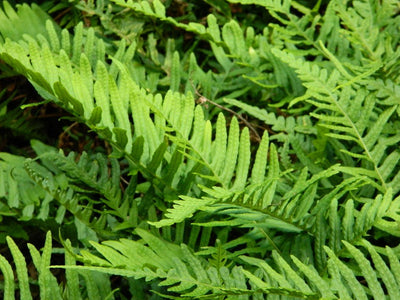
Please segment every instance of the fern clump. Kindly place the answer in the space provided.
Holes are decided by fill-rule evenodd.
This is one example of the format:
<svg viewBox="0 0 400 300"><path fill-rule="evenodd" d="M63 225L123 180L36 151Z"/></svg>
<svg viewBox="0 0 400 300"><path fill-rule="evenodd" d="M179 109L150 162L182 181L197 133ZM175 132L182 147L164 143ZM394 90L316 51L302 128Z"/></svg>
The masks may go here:
<svg viewBox="0 0 400 300"><path fill-rule="evenodd" d="M18 74L27 79L43 100L39 103L15 104L18 98L7 89L0 93L0 124L12 133L27 131L28 152L8 150L0 152L0 212L5 221L18 226L19 234L7 228L9 255L0 256L0 268L4 276L2 290L5 299L32 299L32 285L38 284L40 298L143 299L211 298L220 299L399 299L400 267L398 254L400 190L399 113L399 14L397 1L319 1L313 7L303 1L278 0L264 1L234 0L184 4L167 1L101 1L63 4L53 7L50 0L41 6L24 4L14 7L5 1L0 10L0 67L6 79ZM20 110L45 105L55 106L72 125L63 130L74 138L71 128L77 124L83 125L93 134L84 138L88 146L70 150L50 138L43 138ZM34 232L47 233L45 245L41 253L28 235ZM51 15L65 8L79 14L70 18ZM28 272L27 259L36 267L37 277ZM25 241L14 243L19 236L28 241L28 251L22 249ZM55 275L55 271L65 275L65 281Z"/></svg>

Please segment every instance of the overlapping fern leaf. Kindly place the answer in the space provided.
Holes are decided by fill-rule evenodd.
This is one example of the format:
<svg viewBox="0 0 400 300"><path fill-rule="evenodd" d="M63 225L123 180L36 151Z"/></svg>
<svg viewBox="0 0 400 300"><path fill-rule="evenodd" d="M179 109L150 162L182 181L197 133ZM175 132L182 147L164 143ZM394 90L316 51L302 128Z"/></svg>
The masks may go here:
<svg viewBox="0 0 400 300"><path fill-rule="evenodd" d="M239 257L245 268L234 267L230 269L224 266L216 267L190 251L184 244L180 246L166 242L152 235L145 230L137 229L135 233L141 237L142 241L134 241L126 239L92 244L102 256L93 256L90 252L83 251L76 258L88 265L84 267L58 266L70 269L96 270L105 273L144 278L148 281L156 280L160 286L165 286L170 293L179 293L181 297L194 299L199 297L214 298L225 295L229 299L256 299L259 293L267 294L274 299L287 299L287 297L297 297L307 299L329 298L334 299L367 299L369 294L376 298L384 298L386 294L393 300L398 296L400 282L398 276L400 266L398 258L393 249L388 247L379 254L374 246L364 240L361 245L367 250L367 254L347 242L343 242L348 254L343 258L335 254L329 247L325 246L324 250L329 256L327 264L329 276L323 277L306 261L301 261L296 256L291 256L293 267L277 252L273 250L271 259L263 260L248 256ZM352 264L345 263L347 259L352 259ZM367 255L371 257L373 264L367 259ZM386 256L389 262L387 263L382 256ZM166 255L169 259L165 260Z"/></svg>
<svg viewBox="0 0 400 300"><path fill-rule="evenodd" d="M117 232L117 225L126 228L137 226L137 208L132 187L136 185L136 177L132 177L123 194L120 189L121 181L121 167L117 159L108 159L99 153L92 158L84 151L78 159L76 153L72 152L67 156L37 141L33 141L33 147L37 152L42 163L42 165L30 159L24 161L24 168L31 179L43 189L50 197L58 202L61 206L57 214L56 220L61 223L67 210L71 213L82 223L99 234L104 234L106 228L111 229L108 224L112 221ZM43 211L48 203L44 202L41 206Z"/></svg>
<svg viewBox="0 0 400 300"><path fill-rule="evenodd" d="M346 80L337 70L333 70L328 76L328 70L297 59L293 55L275 50L275 54L295 68L304 82L308 89L306 95L301 98L316 106L317 110L312 115L321 121L319 125L329 129L328 136L336 139L341 155L347 164L341 170L351 174L364 174L372 179L376 183L374 187L384 192L391 187L396 195L399 188L398 181L400 177L397 166L400 158L400 153L395 149L390 152L390 147L399 141L400 135L395 131L390 129L390 119L398 106L380 107L375 100L375 94L367 91L364 87L359 87L356 92L351 86L353 77ZM374 65L371 69L366 73L374 71ZM360 163L354 163L356 159Z"/></svg>
<svg viewBox="0 0 400 300"><path fill-rule="evenodd" d="M375 299L388 297L395 300L399 293L399 280L396 274L398 271L398 257L394 254L393 249L388 247L381 253L389 258L390 266L385 262L383 258L369 242L363 241L363 247L368 250L367 254L349 243L344 242L350 258L355 264L344 263L329 247L323 247L329 256L328 265L328 278L321 277L315 269L309 266L295 257L291 257L299 271L295 271L276 253L272 254L275 265L279 266L280 273L275 271L271 264L261 260L246 257L242 257L245 261L258 267L262 270L262 274L259 278L246 271L246 275L255 283L257 287L270 286L271 281L275 284L284 284L288 287L297 286L307 290L313 291L323 298L340 299L367 299L371 296ZM367 255L371 257L374 267L371 265L371 261L367 260ZM361 284L360 277L367 284L365 285ZM305 274L305 280L298 275Z"/></svg>
<svg viewBox="0 0 400 300"><path fill-rule="evenodd" d="M51 24L47 23L50 32L54 33L49 42L40 46L35 40L30 40L28 46L24 41L20 44L7 40L1 47L3 59L28 77L45 98L52 99L70 111L81 120L86 122L104 138L113 143L117 150L126 152L128 161L134 165L148 178L154 178L171 190L180 189L186 194L192 187L184 180L191 174L198 173L208 175L207 179L226 185L230 182L235 170L235 165L240 149L239 168L244 177L237 180L236 186L243 186L246 180L249 158L249 134L247 129L243 130L240 139L237 121L233 119L229 134L225 133L225 119L221 114L218 122L216 138L212 140L211 124L205 119L201 106L195 107L193 98L189 95L185 96L170 92L163 98L159 95L148 94L135 83L127 68L115 58L108 71L102 54L93 53L94 46L101 50L102 41L94 38L87 38L84 48L88 50L81 54L76 52L81 43L82 27L78 27L72 46L68 43L70 37L63 33L59 39ZM189 151L190 157L197 157L185 166L175 169L183 158L184 151ZM223 164L221 158L226 151L231 160ZM112 75L115 67L120 78L117 82ZM177 144L170 147L166 141L165 137ZM172 170L165 167L159 169L160 164L170 164ZM213 151L220 153L221 157L210 157ZM91 68L91 59L101 59ZM133 133L129 118L132 118L135 130ZM67 57L72 54L72 64ZM225 139L229 139L227 147ZM197 154L201 157L198 162Z"/></svg>

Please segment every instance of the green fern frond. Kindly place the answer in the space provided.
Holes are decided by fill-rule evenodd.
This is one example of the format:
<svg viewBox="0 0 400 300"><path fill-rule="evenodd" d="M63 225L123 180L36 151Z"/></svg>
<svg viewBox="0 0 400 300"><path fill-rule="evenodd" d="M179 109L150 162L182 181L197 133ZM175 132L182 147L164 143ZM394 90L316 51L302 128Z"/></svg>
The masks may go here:
<svg viewBox="0 0 400 300"><path fill-rule="evenodd" d="M290 7L290 1L284 0L270 0L266 1L258 0L229 0L229 2L234 3L239 3L244 5L248 5L252 4L260 6L279 12L287 12Z"/></svg>
<svg viewBox="0 0 400 300"><path fill-rule="evenodd" d="M94 83L88 60L84 54L80 55L79 66L72 66L72 74L69 64L62 65L58 68L54 67L56 56L50 52L46 45L41 52L41 47L35 43L30 43L30 51L34 53L28 62L26 56L29 53L20 46L9 41L4 44L2 49L5 60L23 69L23 73L30 77L40 91L51 99L56 99L57 103L74 112L77 117L97 123L94 129L98 128L100 132L113 132L113 136L110 142L115 143L118 148L130 154L135 137L146 136L146 140L140 161L133 161L148 176L158 176L142 164L147 164L158 148L163 142L164 128L157 128L151 119L150 111L165 120L167 126L171 126L169 130L179 134L175 137L169 137L172 141L176 142L200 155L202 163L206 165L217 182L229 183L233 175L236 159L240 162L236 172L241 175L236 178L235 184L237 188L244 186L248 176L246 171L250 159L248 153L248 134L244 130L240 142L235 139L239 132L235 126L231 126L232 133L228 138L227 156L231 160L224 166L224 170L213 170L210 154L212 150L205 139L199 139L203 136L207 136L203 130L211 134L209 123L205 122L203 114L200 107L195 109L195 119L193 125L193 133L188 146L188 141L178 141L182 137L187 137L192 125L191 117L194 102L192 98L178 95L167 94L163 100L146 92L138 87L132 80L126 68L114 58L113 63L118 67L122 80L118 83L110 76L106 85ZM108 75L99 63L98 79L102 84ZM189 176L194 167L199 168L199 166L190 162L183 178ZM73 85L72 89L56 79L62 77L68 82L72 79ZM6 51L17 48L20 55L11 57ZM135 133L132 137L130 120L128 120L131 113L135 127ZM181 110L171 109L172 101L181 103ZM39 75L39 70L44 64L49 72ZM208 170L203 171L199 169L200 173L209 177ZM91 94L97 95L99 99L94 103ZM97 104L104 104L104 113L102 107L95 110ZM103 120L97 117L100 113L100 108L102 117L107 113ZM179 121L183 115L185 122ZM109 134L105 134L105 138L110 139ZM122 100L123 95L130 97ZM168 154L164 157L168 162ZM109 94L104 89L108 87ZM176 150L171 147L172 153ZM80 44L79 40L73 42ZM69 81L67 76L72 76ZM131 89L128 93L128 85ZM145 102L139 99L145 98ZM92 87L97 89L92 91Z"/></svg>
<svg viewBox="0 0 400 300"><path fill-rule="evenodd" d="M39 12L38 6L20 6L16 11L5 1L0 12L0 59L27 78L43 98L70 112L77 121L84 123L110 145L113 151L110 156L72 152L66 155L36 141L31 142L37 157L28 159L0 152L0 188L1 214L25 220L34 218L62 223L66 215L74 223L78 240L92 249L83 249L78 257L70 242L64 242L67 288L60 287L49 269L52 253L50 236L42 253L30 244L29 250L39 273L39 283L42 297L97 298L111 294L108 274L123 276L132 289L146 281L145 289L153 284L161 297L252 299L322 298L337 299L399 298L400 263L394 249L372 246L378 238L399 237L400 161L398 124L399 42L395 0L372 3L366 1L317 3L313 9L291 0L233 0L228 2L265 9L269 19L269 27L246 27L240 17L227 21L220 15L208 15L204 23L182 23L171 17L161 1L134 1L114 0L112 8L132 10L144 20L155 20L189 32L196 43L185 53L177 42L140 29L133 40L123 39L113 44L80 22L72 36ZM22 296L29 298L29 279L26 275L26 259L8 237ZM12 298L15 286L11 263L0 257L6 296ZM236 107L249 115L250 121L225 116L220 110L238 115L225 105ZM212 47L201 54L202 64L197 63L195 46L200 39ZM262 139L255 145L251 143L249 129L265 130ZM135 238L96 242L101 238L114 239L135 229ZM20 24L30 17L34 20L26 35ZM104 0L94 5L104 15ZM195 92L204 106L196 105ZM79 260L87 266L76 266Z"/></svg>
<svg viewBox="0 0 400 300"><path fill-rule="evenodd" d="M315 244L315 251L321 255L325 254L323 250L324 245L329 245L330 249L335 253L340 253L342 249L341 241L346 241L350 243L356 243L368 235L368 232L374 228L378 228L385 218L393 215L392 206L392 195L390 189L385 195L381 195L371 200L358 209L356 208L353 200L349 199L344 205L344 209L339 207L336 199L330 202L330 208L327 218L317 219L311 231L313 235L319 237L318 243ZM325 258L320 256L318 264L321 268L325 268ZM328 226L322 225L328 223Z"/></svg>
<svg viewBox="0 0 400 300"><path fill-rule="evenodd" d="M346 247L357 262L357 266L368 284L368 292L372 294L376 298L384 298L388 292L390 299L394 299L397 297L399 288L398 287L397 282L395 282L393 272L399 272L395 269L391 270L383 260L381 256L379 256L370 243L364 240L363 245L368 249L377 270L374 270L369 262L361 251L348 243L344 242ZM348 288L357 299L367 299L366 292L366 288L361 285L354 275L354 271L350 269L342 262L326 247L326 250L333 264L337 266L340 274L348 284ZM377 276L378 272L382 277L383 284L379 280ZM387 247L387 254L391 253L391 249ZM384 290L383 283L387 290L387 291ZM384 269L386 273L382 273Z"/></svg>
<svg viewBox="0 0 400 300"><path fill-rule="evenodd" d="M198 34L200 36L202 35L207 37L207 40L214 37L208 33L205 26L201 24L192 22L188 24L177 22L174 18L166 16L166 12L165 8L163 4L160 0L156 0L151 3L144 1L135 2L122 0L113 0L113 2L120 6L127 7L146 16L159 19L160 20L171 24L182 29Z"/></svg>
<svg viewBox="0 0 400 300"><path fill-rule="evenodd" d="M280 133L287 134L292 134L296 132L304 132L315 133L315 129L311 120L308 116L303 116L298 118L290 117L285 118L285 117L277 115L277 114L271 111L264 110L259 108L234 99L230 99L224 98L224 102L235 106L241 109L248 114L262 121L267 125L271 126L271 130L275 133L273 137L275 139L280 139L276 136Z"/></svg>
<svg viewBox="0 0 400 300"><path fill-rule="evenodd" d="M383 40L379 37L383 37L377 29L380 25L381 20L376 18L381 5L378 4L374 5L365 3L361 1L357 1L353 7L347 7L340 3L335 3L334 7L342 21L350 29L347 33L347 38L351 41L353 45L359 45L361 51L365 53L368 58L375 60L384 52ZM353 9L357 6L357 10Z"/></svg>
<svg viewBox="0 0 400 300"><path fill-rule="evenodd" d="M395 268L398 258L394 258L392 250L388 247L387 252L392 260L393 270L388 266L374 249L372 245L365 241L363 243L372 257L376 269L382 277L382 283L378 281L377 273L360 250L348 243L343 242L355 264L354 268L358 268L369 286L362 286L355 276L354 271L344 264L341 258L335 255L333 251L325 246L325 250L329 256L328 264L330 277L323 277L312 267L292 255L292 260L298 268L297 272L279 255L275 252L273 256L276 267L263 260L244 256L240 256L246 266L244 270L233 269L232 273L239 271L249 279L255 286L256 290L249 290L238 288L237 283L233 285L232 277L226 275L226 269L215 270L211 267L205 269L199 258L191 253L186 248L166 243L141 230L136 231L143 239L146 244L128 240L115 241L94 245L97 249L113 266L107 267L74 267L72 268L96 270L112 274L129 274L138 278L144 277L148 280L162 279L161 284L167 286L170 292L180 292L183 297L194 297L210 293L215 296L219 295L250 294L262 292L268 294L282 295L312 299L320 297L328 297L332 299L339 299L339 295L351 295L357 299L366 299L368 294L383 298L388 293L394 300L398 292L398 284L395 280L395 273L399 272ZM86 264L96 263L96 259L83 253L81 258ZM262 270L262 277L254 276L248 266L253 266ZM223 281L219 281L215 271L221 274ZM335 288L338 284L346 290L339 291ZM119 265L121 261L126 261L127 265ZM138 247L144 248L140 251L134 250ZM145 256L139 254L146 252Z"/></svg>
<svg viewBox="0 0 400 300"><path fill-rule="evenodd" d="M314 247L314 253L317 266L324 270L326 262L323 248L327 243L336 254L342 250L341 239L354 243L367 236L369 231L375 227L392 234L399 235L394 227L396 220L400 219L395 211L398 200L392 201L391 192L387 192L384 196L380 195L364 205L358 210L355 206L353 200L348 200L343 208L339 208L335 197L341 198L350 191L366 184L368 180L350 178L331 193L319 200L317 192L318 181L338 173L334 168L321 174L315 175L309 179L300 180L298 185L278 198L277 192L280 188L271 184L271 182L265 181L260 185L251 185L241 192L234 192L220 188L202 189L212 196L199 199L181 196L181 200L174 201L174 207L168 210L163 220L149 223L158 227L169 226L192 217L194 213L202 211L212 214L215 218L225 217L221 220L195 222L196 225L208 227L233 226L240 226L252 228L265 228L288 232L306 232L315 238ZM387 217L395 219L393 221L385 221ZM276 237L270 236L272 245ZM291 246L297 244L290 241ZM275 195L272 199L270 195Z"/></svg>
<svg viewBox="0 0 400 300"><path fill-rule="evenodd" d="M38 284L41 299L63 299L63 294L70 296L74 296L74 299L82 299L83 295L81 293L84 289L77 288L79 283L78 278L79 274L84 274L88 279L92 280L96 277L85 271L79 271L71 269L66 270L67 276L66 281L63 285L59 285L55 276L50 272L50 261L53 250L52 245L52 237L50 232L48 232L43 250L40 253L33 244L28 244L29 252L32 258L34 264L33 268L36 268L38 277L37 280L28 276L33 270L28 271L26 260L28 256L24 257L21 251L11 237L7 237L7 243L12 255L12 261L15 266L16 273L14 279L14 273L10 263L2 256L0 256L0 267L4 277L4 292L1 296L5 299L14 299L18 298L25 299L33 299L33 295L30 288L30 284ZM107 294L111 293L109 282L102 280L103 286L101 290ZM71 255L65 252L66 265L71 266L75 266L75 261L71 259ZM93 286L99 296L99 288ZM96 276L99 280L106 275ZM90 299L101 299L99 297ZM69 241L66 242L70 245Z"/></svg>
<svg viewBox="0 0 400 300"><path fill-rule="evenodd" d="M4 257L5 256L0 256L0 270L2 271L4 278L4 295L3 295L5 299L13 299L14 295L15 286L14 284L13 271L10 264L8 262Z"/></svg>
<svg viewBox="0 0 400 300"><path fill-rule="evenodd" d="M35 184L26 172L23 166L25 158L9 154L10 153L0 153L0 197L5 203L9 210L6 214L13 215L19 215L22 219L27 220L31 219L35 210L38 210L38 206L43 202L49 201L49 195L40 187ZM14 211L13 213L13 208L18 210L21 212Z"/></svg>
<svg viewBox="0 0 400 300"><path fill-rule="evenodd" d="M180 72L181 77L186 79L186 92L190 87L190 83L196 83L200 85L204 91L205 96L210 97L216 95L221 89L227 90L235 88L235 91L230 94L230 97L236 97L250 90L248 85L252 81L256 84L270 88L278 86L273 81L272 76L265 76L265 69L270 70L270 66L261 62L259 56L266 58L263 50L252 37L254 30L250 27L246 32L246 36L236 21L232 20L225 24L220 30L215 16L211 14L207 16L207 27L200 23L190 22L186 24L176 21L174 18L165 16L165 8L156 13L155 6L163 6L160 1L153 2L152 5L145 1L135 3L130 1L119 0L114 2L118 5L129 8L136 12L169 24L189 32L195 33L198 38L203 39L210 43L214 56L226 74L222 75L217 73L212 74L216 77L215 84L207 84L210 80L204 73L199 66L193 64L192 59L189 72ZM168 48L163 69L171 70L173 55L176 65L176 54L168 53ZM171 81L168 77L167 81L174 82L174 87L172 90L176 91L176 80ZM175 78L178 73L170 71L171 75ZM261 79L266 79L268 84L261 83ZM213 94L208 93L210 89L214 90ZM249 50L246 43L251 43ZM258 38L265 40L262 36L258 36ZM280 68L275 68L278 74ZM288 7L287 2L284 7Z"/></svg>
<svg viewBox="0 0 400 300"><path fill-rule="evenodd" d="M21 297L22 298L27 300L32 299L31 292L30 294L29 282L28 278L26 262L24 257L20 250L18 248L14 241L9 237L7 237L7 243L10 250L14 259L17 275Z"/></svg>
<svg viewBox="0 0 400 300"><path fill-rule="evenodd" d="M253 290L247 288L245 275L250 274L238 267L230 269L223 267L217 269L206 264L205 260L194 254L184 245L179 246L168 243L142 230L137 229L136 233L144 240L140 241L125 240L115 241L108 241L101 244L93 243L93 245L111 266L96 267L98 260L95 256L83 251L77 258L85 262L86 266L76 267L64 266L68 268L82 270L95 270L110 274L122 274L139 278L144 278L148 281L157 279L161 280L160 285L168 287L168 292L178 292L183 297L187 298L227 296L254 295L261 293L302 297L308 299L315 299L314 295L309 289L304 291L284 286L258 286Z"/></svg>
<svg viewBox="0 0 400 300"><path fill-rule="evenodd" d="M25 35L34 36L34 37L40 34L47 37L46 20L52 20L39 6L35 4L31 5L31 6L25 3L18 6L18 11L16 12L12 6L6 1L3 1L3 6L0 10L0 18L2 21L0 27L1 37L3 41L8 38L14 41L21 40ZM23 22L27 19L31 20L30 26L25 26L27 25ZM55 22L51 21L54 26Z"/></svg>
<svg viewBox="0 0 400 300"><path fill-rule="evenodd" d="M374 94L368 94L366 90L361 87L356 94L349 87L345 87L339 92L338 83L342 80L340 74L335 69L328 77L327 69L322 69L307 62L303 62L292 55L275 50L273 53L296 69L308 90L305 96L301 97L319 109L311 115L322 121L321 125L333 132L326 134L330 137L343 140L347 143L352 143L358 146L360 150L352 152L347 150L341 150L352 158L364 160L366 164L364 168L373 171L368 176L377 181L384 191L391 187L397 192L397 187L393 186L398 179L396 171L399 155L396 150L390 153L386 153L385 149L389 147L398 141L399 135L395 133L384 134L384 130L387 123L398 106L393 106L384 110L377 107L374 102ZM367 124L372 124L367 128Z"/></svg>
<svg viewBox="0 0 400 300"><path fill-rule="evenodd" d="M372 294L375 299L382 298L396 299L398 295L398 284L395 279L395 274L399 271L395 267L399 259L392 256L393 250L389 248L386 249L386 253L394 259L392 269L388 266L370 243L364 240L362 244L367 248L375 265L374 269L365 256L360 250L345 241L344 243L350 255L350 258L354 260L357 271L350 268L340 257L336 256L330 248L324 247L329 256L328 267L329 277L323 277L318 274L315 269L302 262L294 256L292 258L299 271L294 271L277 253L273 253L274 261L277 267L274 269L271 265L264 261L257 259L243 256L241 257L245 262L258 267L264 271L262 278L257 278L249 272L245 271L246 276L259 286L270 286L276 284L280 284L300 289L306 293L314 292L321 297L327 297L331 299L368 299L368 295ZM360 284L360 277L365 280L367 285ZM287 280L282 280L282 274L284 277ZM376 277L378 273L381 278ZM358 278L354 274L359 274Z"/></svg>
<svg viewBox="0 0 400 300"><path fill-rule="evenodd" d="M216 188L217 191L223 191L224 197L228 198L233 194L241 194L246 185L249 163L250 159L248 149L249 136L242 137L239 143L238 129L232 121L229 138L227 147L218 141L218 134L216 137L216 145L221 145L223 149L216 149L217 153L226 151L225 165L221 165L221 169L214 172L212 177L202 175L201 177L222 183L231 181L235 168L231 167L235 165L239 149L242 154L239 155L240 164L238 161L236 172L243 177L236 178L232 186L224 186L220 188ZM159 227L180 222L193 215L193 213L206 206L219 201L208 197L203 198L202 200L187 196L181 196L182 200L175 201L176 206L168 211L166 215L168 219L151 224L159 226ZM265 183L265 171L266 159L268 151L268 135L265 134L257 152L256 161L253 166L252 175L248 180L254 181L256 186L261 186L262 183ZM277 161L277 155L273 145L270 154L271 167L268 176L273 183L279 176L279 167ZM204 162L198 160L202 165L206 166L212 170L210 164L205 161L201 158ZM215 197L215 194L212 189L203 189ZM258 207L259 203L253 203L254 207ZM220 176L225 179L224 181L217 178ZM227 137L225 132L224 137Z"/></svg>
<svg viewBox="0 0 400 300"><path fill-rule="evenodd" d="M116 159L112 159L108 160L103 156L99 154L94 157L90 157L84 152L77 161L73 151L67 156L45 148L40 157L44 166L42 166L31 160L25 161L25 169L31 178L54 199L58 201L61 206L68 210L89 228L99 233L104 234L104 230L108 225L107 219L111 221L107 214L112 211L113 217L118 218L120 223L113 219L114 226L118 225L121 227L133 227L137 221L135 217L135 200L128 198L133 196L131 187L136 184L133 176L124 195L119 188L121 179L120 166ZM33 142L34 148L40 152L43 147L39 142ZM62 215L58 221L62 222ZM107 208L104 210L103 205ZM97 204L99 207L95 208Z"/></svg>

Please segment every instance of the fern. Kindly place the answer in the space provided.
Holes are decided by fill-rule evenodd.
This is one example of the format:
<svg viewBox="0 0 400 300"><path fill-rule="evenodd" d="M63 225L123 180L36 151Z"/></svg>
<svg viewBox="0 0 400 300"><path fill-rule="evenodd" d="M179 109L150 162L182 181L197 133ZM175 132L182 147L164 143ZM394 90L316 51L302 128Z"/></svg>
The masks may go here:
<svg viewBox="0 0 400 300"><path fill-rule="evenodd" d="M89 293L90 299L100 299L100 292L111 295L111 291L108 282L104 280L107 276L94 277L90 271L86 271L66 270L66 276L67 280L64 286L59 286L56 279L49 269L52 252L52 236L49 231L46 237L46 241L41 254L34 245L28 243L29 252L32 258L34 266L38 273L38 277L37 282L40 288L41 299L63 299L63 296L68 297L74 297L74 299L82 299L82 295L79 291L79 274L85 277L88 282L95 280L102 280L103 287L99 289L96 285L92 285L93 292ZM15 264L17 284L14 283L14 274L11 266L4 256L0 256L0 264L4 279L4 291L3 295L4 299L15 299L17 289L21 298L26 299L32 299L32 295L30 289L30 285L33 279L28 277L28 271L26 258L16 244L11 238L7 237L7 243L12 255L13 260ZM65 252L65 265L75 265L75 261L69 252ZM92 297L97 293L98 297ZM66 244L70 244L68 240Z"/></svg>
<svg viewBox="0 0 400 300"><path fill-rule="evenodd" d="M140 16L140 28L127 33L112 29L118 36L130 36L129 40L112 41L100 35L105 31L78 24L72 33L58 26L36 6L21 5L16 11L5 1L0 14L0 58L14 70L28 79L43 98L56 104L71 114L71 119L86 125L110 146L106 154L95 151L65 153L35 140L30 141L35 154L28 158L9 153L0 153L0 186L1 214L23 221L39 220L57 223L46 228L72 223L74 243L66 241L58 252L65 253L65 263L57 266L66 269L67 287L59 286L49 269L52 252L50 233L42 254L32 245L27 247L39 274L40 297L99 298L108 295L112 298L109 275L116 275L123 284L143 295L150 289L160 297L251 299L331 298L336 299L398 298L399 263L395 248L386 247L396 243L399 236L399 153L395 146L400 139L398 132L398 18L394 1L369 2L365 1L332 1L320 8L321 1L312 8L293 1L228 1L241 9L249 5L260 9L256 16L266 12L269 25L246 26L247 22L239 15L227 21L220 15L207 15L203 22L181 22L169 16L168 1L115 1L106 9L105 2L81 5L112 22L113 10ZM31 298L23 255L8 237L22 296ZM0 263L5 278L4 297L14 298L13 266L2 256ZM163 37L167 27L189 33L194 45L187 50L180 42ZM34 21L28 31L19 25L30 18Z"/></svg>
<svg viewBox="0 0 400 300"><path fill-rule="evenodd" d="M147 178L161 183L155 191L156 196L171 198L176 195L196 193L193 183L213 184L213 182L228 186L232 180L234 173L239 174L232 185L232 189L243 189L246 183L250 157L249 146L249 133L244 129L239 140L239 127L234 125L236 120L232 121L229 136L224 130L224 117L220 115L215 141L211 141L211 130L210 123L205 121L200 107L194 109L192 97L188 96L184 97L168 93L163 100L158 96L149 95L135 85L125 68L115 60L116 65L120 67L121 81L118 86L111 78L104 67L99 67L97 71L98 81L93 84L80 84L86 80L92 82L87 67L86 55L81 55L79 73L72 73L71 81L76 83L73 87L65 87L54 79L57 75L48 74L47 79L40 77L31 80L39 80L42 86L60 102L67 108L71 110L80 118L96 123L92 125L105 138L114 144L119 151L123 151L128 155L127 159ZM46 183L45 188L57 199L87 225L89 221L91 206L82 210L77 203L79 197L75 199L70 192L60 192L57 188L47 186L47 179L49 175L38 175L37 171L29 168L30 175L42 186ZM29 64L21 67L27 72L37 73L34 69L44 64L43 59L52 55L45 45L47 56L41 56L38 45L31 43L30 48L37 54L38 64L33 56ZM168 134L168 138L178 146L167 147L163 138L165 125L175 136ZM132 115L136 134L132 137L130 124L128 120L129 106L132 112L138 112ZM71 72L67 70L51 68L51 58L47 63L51 72L60 73L59 78ZM105 215L89 225L97 231L103 226ZM177 162L182 161L184 155L190 159L185 168L183 164L177 170ZM23 55L23 49L16 44L6 42L5 47L17 48ZM90 98L91 92L102 101L97 106ZM181 102L181 110L172 109L172 104L177 101ZM113 118L108 116L108 106L113 108L114 123L110 122ZM122 95L129 95L130 103L121 103ZM155 115L156 128L150 117L150 109ZM228 159L225 164L220 164L225 152ZM109 94L104 89L107 85L103 78L109 78L108 83ZM163 196L159 191L167 188L168 194ZM220 157L211 157L212 152L221 153ZM141 142L141 136L146 136L145 144ZM93 87L94 92L88 91L86 87ZM163 174L158 170L163 164ZM66 202L65 196L74 200ZM135 88L128 92L127 86ZM70 91L74 91L76 95L70 95ZM192 138L188 135L193 129ZM111 205L118 208L118 203ZM87 73L83 78L81 72ZM76 99L87 99L80 102ZM138 99L146 99L145 103ZM103 121L103 107L105 112ZM258 168L263 168L261 163ZM199 179L194 180L193 176ZM84 177L79 177L85 181Z"/></svg>
<svg viewBox="0 0 400 300"><path fill-rule="evenodd" d="M91 270L140 278L144 277L147 281L157 279L161 280L159 285L169 287L168 291L180 293L183 297L194 298L206 295L214 297L226 295L253 295L261 292L308 298L312 298L312 293L288 288L261 287L254 290L247 290L246 285L246 279L240 268L229 269L225 267L218 268L210 267L205 268L205 261L191 252L185 245L179 246L167 243L138 228L136 232L146 244L129 240L111 241L93 245L105 258L94 257L91 253L83 252L76 258L94 267L65 267L69 269L80 269ZM168 261L164 260L165 254L169 257Z"/></svg>
<svg viewBox="0 0 400 300"><path fill-rule="evenodd" d="M355 142L361 151L355 153L341 149L343 153L357 159L361 159L371 166L372 172L363 171L367 175L375 179L384 191L389 187L393 187L396 194L397 192L396 184L398 175L395 171L398 160L397 150L390 153L385 153L385 149L398 141L399 136L395 134L383 135L384 127L395 110L396 105L383 111L378 108L374 108L373 94L367 95L366 89L360 89L356 95L349 87L344 87L341 92L336 92L340 75L334 70L328 78L326 70L321 70L316 66L311 67L308 63L303 63L293 57L286 56L281 52L275 51L274 53L286 61L297 67L302 79L306 82L312 82L312 85L307 85L308 89L308 95L301 97L316 106L319 110L323 110L330 113L326 114L318 112L312 115L321 120L321 125L333 131L328 136L351 142ZM342 170L352 173L352 165ZM367 124L373 124L371 128L366 128Z"/></svg>
<svg viewBox="0 0 400 300"><path fill-rule="evenodd" d="M160 285L170 286L169 291L180 292L183 297L195 298L211 292L214 297L225 295L254 295L261 292L271 295L283 295L287 297L299 297L307 299L316 299L320 297L367 299L367 295L371 293L376 298L383 298L387 293L392 299L396 299L399 289L396 275L399 261L391 248L387 247L385 253L390 259L390 268L369 242L364 241L363 245L368 251L371 256L376 268L374 269L363 253L351 244L343 242L355 265L351 269L328 247L323 247L329 256L328 265L329 277L324 278L320 276L314 268L302 262L293 255L292 259L299 271L295 271L276 251L272 255L274 264L259 259L246 256L239 257L243 262L258 269L255 273L240 269L232 269L231 274L224 266L217 270L213 267L204 268L200 258L190 253L186 247L166 243L141 230L136 231L146 244L129 240L113 241L93 245L103 255L105 260L84 252L78 258L94 267L65 267L69 269L76 269L94 270L114 274L121 274L138 278L144 277L148 280L161 279ZM360 271L368 286L362 286L353 271ZM248 280L253 284L253 289L237 288ZM168 262L162 259L167 254L169 258ZM378 282L377 273L384 283Z"/></svg>
<svg viewBox="0 0 400 300"><path fill-rule="evenodd" d="M28 220L32 217L35 206L43 202L49 201L48 196L43 189L36 185L34 183L24 169L23 166L25 158L9 154L10 153L1 153L1 168L0 177L1 181L0 196L2 199L6 199L6 205L11 209L15 209L15 212L10 211L10 215L18 214L23 219ZM16 213L18 208L21 213Z"/></svg>

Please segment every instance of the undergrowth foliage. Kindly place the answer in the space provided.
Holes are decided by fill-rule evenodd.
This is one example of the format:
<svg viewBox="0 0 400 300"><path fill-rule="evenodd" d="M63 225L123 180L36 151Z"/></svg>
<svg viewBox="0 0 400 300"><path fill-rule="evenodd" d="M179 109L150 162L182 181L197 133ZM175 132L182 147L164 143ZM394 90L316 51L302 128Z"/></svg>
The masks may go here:
<svg viewBox="0 0 400 300"><path fill-rule="evenodd" d="M11 237L5 238L11 254L7 257L0 256L0 268L4 277L3 291L5 299L31 299L31 282L37 281L42 299L123 299L135 296L141 299L176 299L180 298L243 299L400 299L400 264L398 251L400 214L399 89L400 80L399 11L398 1L330 1L311 8L290 0L246 0L206 1L213 11L201 21L183 22L184 16L174 16L169 2L112 0L81 3L73 8L83 10L93 23L79 23L71 30L59 26L40 6L23 4L15 8L5 1L0 12L0 59L11 71L26 77L46 103L53 103L68 112L73 121L84 124L109 145L109 150L64 151L37 139L30 140L32 155L0 152L0 211L3 218L18 220L18 224L42 224L48 233L41 252L32 243L22 252ZM10 97L0 92L0 123L14 130L30 127L17 110L9 108ZM266 19L251 27L238 15L228 19L221 9L246 10L248 6L261 12L254 17ZM37 279L28 277L27 260L32 261L37 271ZM54 270L65 272L65 281L54 276ZM60 247L52 247L52 232L57 238ZM121 19L125 22L124 32L116 29ZM120 290L112 281L119 275ZM184 45L188 38L193 46Z"/></svg>

